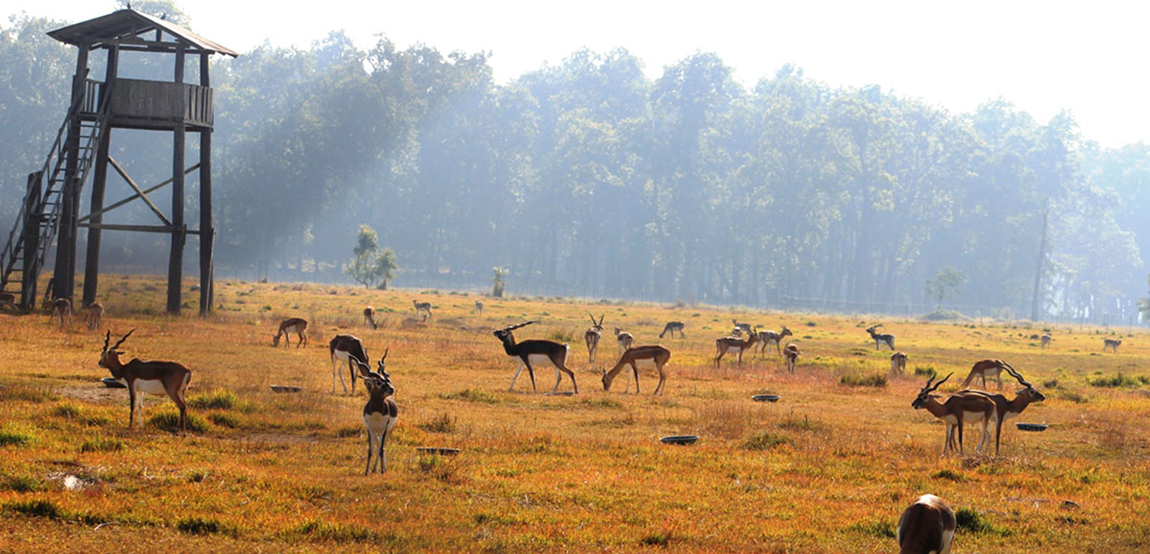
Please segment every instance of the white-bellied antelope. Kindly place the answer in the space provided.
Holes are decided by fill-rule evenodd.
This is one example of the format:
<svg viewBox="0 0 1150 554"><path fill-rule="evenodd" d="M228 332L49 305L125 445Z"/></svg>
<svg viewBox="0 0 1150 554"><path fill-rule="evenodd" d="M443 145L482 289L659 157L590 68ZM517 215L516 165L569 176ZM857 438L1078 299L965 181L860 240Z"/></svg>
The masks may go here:
<svg viewBox="0 0 1150 554"><path fill-rule="evenodd" d="M365 349L361 340L354 336L341 334L333 337L329 343L329 351L333 369L333 381L332 394L336 392L335 384L337 375L346 395L349 391L341 373L335 361L339 360L347 363L351 377L352 385L350 392L354 393L357 376L361 374L360 364L366 366L369 362ZM352 357L359 362L353 361Z"/></svg>
<svg viewBox="0 0 1150 554"><path fill-rule="evenodd" d="M1040 337L1041 343L1041 348L1044 349L1048 347L1052 341L1052 337L1051 333L1045 333Z"/></svg>
<svg viewBox="0 0 1150 554"><path fill-rule="evenodd" d="M374 453L378 470L381 474L386 471L386 441L398 418L398 408L393 396L395 391L385 367L385 360L389 350L385 350L384 356L377 362L379 368L373 373L367 365L353 359L358 366L369 396L363 410L363 418L367 434L367 460L364 475L368 475L373 469L372 459Z"/></svg>
<svg viewBox="0 0 1150 554"><path fill-rule="evenodd" d="M685 325L683 322L675 321L670 321L665 324L663 331L659 334L659 338L663 338L668 332L674 339L674 334L677 330L681 339L684 337L683 332Z"/></svg>
<svg viewBox="0 0 1150 554"><path fill-rule="evenodd" d="M597 347L602 337L603 325L602 325L605 314L601 315L600 319L597 322L592 314L588 313L591 319L593 326L586 331L584 335L585 342L589 353L589 363L593 364Z"/></svg>
<svg viewBox="0 0 1150 554"><path fill-rule="evenodd" d="M512 332L516 329L538 322L536 320L522 323L494 331L493 335L501 341L508 356L518 361L518 366L508 391L512 391L516 381L523 368L527 367L532 384L533 390L537 392L533 364L548 365L555 367L557 380L552 392L556 392L561 380L560 370L569 376L573 385L573 390L577 395L578 391L574 373L565 366L569 349L568 345L548 340L532 339L517 343Z"/></svg>
<svg viewBox="0 0 1150 554"><path fill-rule="evenodd" d="M949 554L955 533L957 523L954 511L939 497L926 493L920 497L902 513L898 521L897 538L901 554Z"/></svg>
<svg viewBox="0 0 1150 554"><path fill-rule="evenodd" d="M983 422L982 438L975 450L979 450L984 442L989 442L989 424L997 415L995 402L985 396L973 395L966 396L953 395L943 403L938 402L940 396L932 394L940 385L948 380L953 373L932 386L933 377L929 379L911 405L915 410L923 408L946 424L946 435L942 454L954 449L954 432L957 427L958 446L960 454L963 453L963 431L964 423Z"/></svg>
<svg viewBox="0 0 1150 554"><path fill-rule="evenodd" d="M97 329L101 324L104 313L104 307L98 302L93 302L84 307L86 315L86 322L89 329Z"/></svg>
<svg viewBox="0 0 1150 554"><path fill-rule="evenodd" d="M783 354L785 357L788 371L792 374L794 373L797 360L801 353L797 345L793 343L789 343L783 350Z"/></svg>
<svg viewBox="0 0 1150 554"><path fill-rule="evenodd" d="M976 378L980 379L983 389L985 389L987 377L992 377L997 380L999 391L1003 387L1001 373L1009 365L1001 360L995 359L988 359L978 361L974 364L970 373L960 387L960 389L967 389Z"/></svg>
<svg viewBox="0 0 1150 554"><path fill-rule="evenodd" d="M640 394L639 383L639 366L652 367L656 370L659 376L659 381L653 394L658 395L663 395L666 378L664 367L670 358L671 354L667 348L659 345L647 345L627 349L612 369L603 373L602 380L605 391L609 391L612 383L617 374L627 366L631 367L636 385L636 394ZM624 392L629 390L629 379L628 385Z"/></svg>
<svg viewBox="0 0 1150 554"><path fill-rule="evenodd" d="M375 312L374 307L368 306L363 309L363 315L365 324L372 330L377 330L377 325L374 320L374 316Z"/></svg>
<svg viewBox="0 0 1150 554"><path fill-rule="evenodd" d="M737 362L741 365L741 359L744 352L752 349L758 340L757 334L753 329L748 335L747 340L732 336L725 337L715 340L717 352L714 361L717 369L721 359L726 353L733 353L737 354Z"/></svg>
<svg viewBox="0 0 1150 554"><path fill-rule="evenodd" d="M282 336L285 340L285 347L290 345L290 333L296 333L298 337L297 348L308 341L306 332L308 325L308 320L301 318L293 317L283 320L280 324L277 332L273 337L273 346L277 348Z"/></svg>
<svg viewBox="0 0 1150 554"><path fill-rule="evenodd" d="M110 329L106 335L104 346L98 365L109 370L113 378L125 385L129 392L130 405L129 430L132 426L138 409L143 420L143 393L158 395L167 394L178 407L180 414L179 426L182 433L186 432L187 410L185 395L191 376L191 371L179 363L168 361L143 361L134 358L126 364L121 363L119 356L124 352L115 350L134 332L134 328L109 349Z"/></svg>
<svg viewBox="0 0 1150 554"><path fill-rule="evenodd" d="M1121 339L1109 338L1104 338L1104 346L1102 350L1104 352L1109 348L1116 354L1119 346L1121 345L1122 341Z"/></svg>
<svg viewBox="0 0 1150 554"><path fill-rule="evenodd" d="M417 315L424 314L423 319L428 319L432 317L432 304L429 302L420 302L416 300L413 300L413 304L416 311Z"/></svg>
<svg viewBox="0 0 1150 554"><path fill-rule="evenodd" d="M632 347L634 340L633 335L619 328L615 328L614 333L616 337L620 355L628 349Z"/></svg>
<svg viewBox="0 0 1150 554"><path fill-rule="evenodd" d="M1003 423L1008 419L1015 417L1025 410L1030 404L1044 401L1045 397L1027 381L1010 365L1006 363L1005 371L1017 379L1023 388L1016 392L1015 399L1007 399L1003 394L993 394L982 391L972 390L959 391L956 395L968 396L975 395L985 396L994 402L996 406L996 419L995 454L998 455L1001 432Z"/></svg>
<svg viewBox="0 0 1150 554"><path fill-rule="evenodd" d="M876 329L882 326L882 324L878 324L866 329L866 332L870 334L871 338L875 341L877 351L881 349L881 344L886 344L893 352L895 336L891 334L876 333Z"/></svg>
<svg viewBox="0 0 1150 554"><path fill-rule="evenodd" d="M890 359L891 361L892 374L901 375L905 373L908 358L906 354L900 351L892 354Z"/></svg>
<svg viewBox="0 0 1150 554"><path fill-rule="evenodd" d="M12 293L4 292L0 292L0 309L6 306L16 310L16 304L15 306L16 296Z"/></svg>
<svg viewBox="0 0 1150 554"><path fill-rule="evenodd" d="M757 353L760 355L769 348L772 343L776 346L776 353L781 355L781 340L787 336L793 336L793 332L784 325L781 331L777 332L768 330L758 331L758 338L759 344Z"/></svg>
<svg viewBox="0 0 1150 554"><path fill-rule="evenodd" d="M67 319L68 325L71 325L73 316L73 310L71 300L67 298L56 298L52 303L51 313L53 318L58 318L60 327L65 327L65 319Z"/></svg>

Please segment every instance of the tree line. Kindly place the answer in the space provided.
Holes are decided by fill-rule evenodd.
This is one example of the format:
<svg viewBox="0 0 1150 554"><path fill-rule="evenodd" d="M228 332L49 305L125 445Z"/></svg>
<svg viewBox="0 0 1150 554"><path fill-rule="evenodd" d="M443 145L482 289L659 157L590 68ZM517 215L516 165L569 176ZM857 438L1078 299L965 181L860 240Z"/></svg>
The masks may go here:
<svg viewBox="0 0 1150 554"><path fill-rule="evenodd" d="M308 277L314 270L345 275L362 224L378 232L378 246L394 249L395 286L490 286L493 266L503 269L509 292L877 312L925 312L938 306L974 314L1130 323L1145 289L1150 231L1150 149L1143 143L1105 149L1081 134L1070 112L1040 122L1005 99L990 100L969 113L957 113L873 87L835 87L808 77L792 64L745 87L717 54L697 53L668 66L654 79L628 50L583 51L502 84L495 82L485 53L442 52L424 45L400 48L383 36L367 50L337 32L305 49L262 45L236 59L214 59L217 269L226 276L265 261ZM20 16L0 29L0 223L8 230L23 192L24 176L41 163L65 109L75 52L43 34L65 23ZM170 144L140 131L113 138L113 155L136 161L137 181L160 182L170 174ZM108 269L147 267L156 237L107 234L104 241ZM172 70L142 59L123 63L132 76ZM174 6L168 17L190 24ZM197 194L192 174L188 195Z"/></svg>

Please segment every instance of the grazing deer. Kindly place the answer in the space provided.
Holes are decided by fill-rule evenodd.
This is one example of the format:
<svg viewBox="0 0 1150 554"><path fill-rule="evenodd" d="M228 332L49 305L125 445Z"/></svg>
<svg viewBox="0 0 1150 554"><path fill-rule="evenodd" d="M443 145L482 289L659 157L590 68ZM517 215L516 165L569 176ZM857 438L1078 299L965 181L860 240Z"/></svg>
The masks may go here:
<svg viewBox="0 0 1150 554"><path fill-rule="evenodd" d="M620 355L628 349L632 347L634 339L633 335L617 327L613 330L617 340Z"/></svg>
<svg viewBox="0 0 1150 554"><path fill-rule="evenodd" d="M796 362L801 353L797 345L793 343L789 343L783 351L783 355L785 356L787 368L789 373L793 374L795 370Z"/></svg>
<svg viewBox="0 0 1150 554"><path fill-rule="evenodd" d="M15 310L16 310L15 302L16 298L13 293L4 292L0 292L0 308L1 310L5 305Z"/></svg>
<svg viewBox="0 0 1150 554"><path fill-rule="evenodd" d="M632 370L636 386L636 394L640 394L639 383L639 366L655 368L659 376L659 381L653 394L663 395L666 378L664 368L671 356L670 350L658 344L629 348L623 353L618 361L611 370L603 372L602 380L605 391L609 391L613 381L620 371L629 365ZM628 380L624 393L629 391L630 380Z"/></svg>
<svg viewBox="0 0 1150 554"><path fill-rule="evenodd" d="M1109 347L1116 354L1119 346L1121 345L1122 341L1121 339L1109 338L1104 338L1104 346L1102 350L1104 353Z"/></svg>
<svg viewBox="0 0 1150 554"><path fill-rule="evenodd" d="M881 349L881 344L886 344L893 352L894 348L894 344L895 336L892 334L886 334L876 333L876 329L882 326L882 324L878 324L866 329L866 332L870 334L871 338L875 341L877 351Z"/></svg>
<svg viewBox="0 0 1150 554"><path fill-rule="evenodd" d="M372 459L374 453L376 460L376 466L381 474L386 471L386 441L398 418L398 408L393 396L395 390L385 369L385 360L388 351L386 349L383 357L377 362L378 366L377 371L371 372L369 366L352 357L363 377L364 385L368 392L369 398L363 409L363 418L367 434L367 460L364 475L368 475L373 469Z"/></svg>
<svg viewBox="0 0 1150 554"><path fill-rule="evenodd" d="M957 427L958 445L959 453L963 454L963 428L965 422L976 423L981 421L983 425L982 439L976 448L977 452L984 442L989 442L989 423L996 417L997 411L995 403L987 397L978 395L953 395L943 403L938 402L940 396L932 394L938 387L949 379L952 373L932 386L933 377L929 379L912 404L913 409L925 409L946 424L946 437L944 442L943 455L954 449L954 432Z"/></svg>
<svg viewBox="0 0 1150 554"><path fill-rule="evenodd" d="M717 351L714 361L717 369L721 359L726 353L734 353L738 355L737 363L741 365L741 359L744 352L753 348L758 339L756 332L752 329L745 340L734 336L724 337L716 340L716 345Z"/></svg>
<svg viewBox="0 0 1150 554"><path fill-rule="evenodd" d="M367 354L361 340L354 336L341 334L333 337L329 343L329 352L333 369L333 381L332 394L336 392L335 383L337 375L346 395L349 391L343 377L336 364L337 360L347 362L352 381L351 394L355 392L356 379L361 373L361 365L365 366L369 363Z"/></svg>
<svg viewBox="0 0 1150 554"><path fill-rule="evenodd" d="M562 378L561 371L567 374L572 381L574 393L579 394L574 373L565 366L569 349L568 345L546 340L532 339L517 343L512 332L516 329L538 322L536 320L522 323L492 332L502 343L507 355L518 362L518 367L508 391L512 391L517 378L524 367L528 369L532 384L533 391L537 392L533 364L550 365L556 368L556 383L552 393L556 392Z"/></svg>
<svg viewBox="0 0 1150 554"><path fill-rule="evenodd" d="M482 301L480 300L476 300L475 303L475 310L477 314L477 315L482 316L483 309L484 305Z"/></svg>
<svg viewBox="0 0 1150 554"><path fill-rule="evenodd" d="M374 319L375 311L373 307L368 306L363 309L363 315L365 324L372 330L377 330L377 325Z"/></svg>
<svg viewBox="0 0 1150 554"><path fill-rule="evenodd" d="M601 339L603 328L603 321L605 314L601 315L600 319L597 322L592 314L588 313L594 325L585 332L584 337L589 353L589 363L593 364L597 347Z"/></svg>
<svg viewBox="0 0 1150 554"><path fill-rule="evenodd" d="M86 315L86 322L89 329L95 329L99 327L104 313L104 307L98 302L92 302L84 308Z"/></svg>
<svg viewBox="0 0 1150 554"><path fill-rule="evenodd" d="M908 358L906 354L900 351L901 352L894 352L891 356L890 361L891 359L892 374L901 375L905 373Z"/></svg>
<svg viewBox="0 0 1150 554"><path fill-rule="evenodd" d="M1041 348L1044 349L1048 347L1052 341L1052 337L1051 333L1045 333L1040 337L1041 343Z"/></svg>
<svg viewBox="0 0 1150 554"><path fill-rule="evenodd" d="M902 513L898 521L897 538L901 554L949 554L955 533L957 522L954 510L940 498L929 493L920 497Z"/></svg>
<svg viewBox="0 0 1150 554"><path fill-rule="evenodd" d="M293 317L283 320L280 324L277 332L273 337L273 346L277 348L282 336L285 340L285 347L290 345L290 333L296 333L298 337L297 348L308 341L306 332L308 325L308 320L301 318Z"/></svg>
<svg viewBox="0 0 1150 554"><path fill-rule="evenodd" d="M429 302L420 302L413 299L413 304L417 313L417 315L424 314L423 318L424 320L428 319L432 317L432 304Z"/></svg>
<svg viewBox="0 0 1150 554"><path fill-rule="evenodd" d="M776 346L776 350L777 354L781 354L780 344L782 339L787 336L793 336L793 332L783 325L781 332L777 332L766 330L758 332L759 345L757 354L760 355L767 350L772 343Z"/></svg>
<svg viewBox="0 0 1150 554"><path fill-rule="evenodd" d="M737 336L742 333L750 334L752 328L751 324L739 322L735 319L731 319L734 327L731 334Z"/></svg>
<svg viewBox="0 0 1150 554"><path fill-rule="evenodd" d="M53 318L58 318L59 322L61 328L65 326L65 319L66 317L69 327L72 323L73 313L72 303L70 299L66 298L56 298L52 303L51 312Z"/></svg>
<svg viewBox="0 0 1150 554"><path fill-rule="evenodd" d="M979 361L974 364L970 373L959 389L968 389L970 385L976 378L980 378L983 389L986 389L986 380L988 376L996 379L998 384L998 390L1002 390L1002 384L1001 373L1009 365L1001 360L995 359L988 359Z"/></svg>
<svg viewBox="0 0 1150 554"><path fill-rule="evenodd" d="M673 339L676 330L679 334L680 338L683 338L683 331L685 324L678 321L671 321L666 323L664 329L659 335L660 340L664 335L669 333Z"/></svg>
<svg viewBox="0 0 1150 554"><path fill-rule="evenodd" d="M983 396L993 401L996 407L996 417L995 456L999 454L999 443L1003 424L1006 420L1017 416L1031 404L1044 401L1045 397L1028 382L1024 380L1020 373L1007 363L1005 369L1011 376L1015 377L1024 388L1017 392L1015 398L1008 400L1003 394L991 394L983 391L971 390L959 391L956 395L970 396L974 395Z"/></svg>
<svg viewBox="0 0 1150 554"><path fill-rule="evenodd" d="M180 414L179 425L182 433L186 433L187 409L185 395L191 376L191 371L179 363L168 361L143 361L134 358L126 364L121 363L119 356L124 352L115 350L134 332L134 328L109 349L110 329L106 335L104 346L98 365L109 370L113 378L125 385L129 392L130 405L129 430L132 426L138 409L143 420L143 393L158 395L167 394L178 407Z"/></svg>

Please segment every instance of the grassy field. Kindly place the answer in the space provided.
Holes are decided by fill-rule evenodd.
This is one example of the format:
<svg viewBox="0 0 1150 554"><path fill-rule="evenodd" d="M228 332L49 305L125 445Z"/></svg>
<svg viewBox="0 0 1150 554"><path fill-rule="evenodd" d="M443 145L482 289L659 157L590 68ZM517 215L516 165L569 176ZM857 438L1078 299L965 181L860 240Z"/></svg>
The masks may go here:
<svg viewBox="0 0 1150 554"><path fill-rule="evenodd" d="M960 512L954 553L1134 552L1150 544L1150 371L1144 330L1054 327L1052 348L1039 349L1042 327L991 322L934 323L881 319L910 359L906 376L890 376L889 351L876 352L864 329L873 318L540 298L485 299L483 316L474 314L475 295L429 291L372 291L328 286L220 282L216 296L221 308L208 318L163 316L164 290L160 279L104 277L101 297L114 335L137 329L122 347L126 358L178 360L191 368L191 432L184 438L170 431L177 412L169 399L148 398L143 429L127 430L127 393L99 385L109 373L97 366L104 333L79 324L61 331L44 315L0 317L0 552L359 552L363 551L578 552L636 551L826 553L895 551L894 526L901 511L921 493L939 494ZM939 392L953 391L975 360L1005 358L1048 397L1004 428L1001 457L973 457L974 429L967 433L967 457L940 457L944 426L928 413L909 407L930 371L956 374ZM327 340L340 331L362 337L373 361L386 349L401 416L388 448L388 473L364 477L363 391L333 394ZM685 321L687 338L660 341L672 351L666 395L653 398L654 374L642 374L643 395L623 394L621 376L610 393L602 390L599 373L617 355L614 337L606 335L594 368L581 341L589 310L635 335L637 345L655 343L665 320ZM518 338L549 338L569 342L580 395L548 396L555 373L538 372L539 394L533 394L525 372L511 393L507 389L515 368L490 330L529 319L542 322L517 331ZM791 376L776 356L713 366L714 340L730 331L732 317L774 329L787 325L804 352ZM309 347L272 349L271 336L281 318L310 319ZM433 302L436 314L426 324L414 316L412 298ZM677 433L701 436L694 446L664 446L657 439ZM1125 339L1118 354L1101 354L1102 338L1114 334ZM459 456L422 455L419 446L459 447ZM369 304L377 309L378 330L365 329L360 311ZM1012 427L1015 421L1048 423L1045 433L1024 433ZM273 394L272 384L301 385L300 394ZM778 404L750 401L759 392L782 395Z"/></svg>

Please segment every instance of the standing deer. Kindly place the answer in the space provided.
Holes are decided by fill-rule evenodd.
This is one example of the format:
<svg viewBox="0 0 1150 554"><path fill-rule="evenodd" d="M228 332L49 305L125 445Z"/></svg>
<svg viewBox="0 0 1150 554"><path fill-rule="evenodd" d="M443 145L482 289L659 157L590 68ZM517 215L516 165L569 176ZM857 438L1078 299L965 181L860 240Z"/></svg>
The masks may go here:
<svg viewBox="0 0 1150 554"><path fill-rule="evenodd" d="M556 392L562 378L561 371L567 374L572 381L574 393L578 395L578 390L574 372L565 366L569 350L568 345L548 340L533 339L517 343L512 332L516 329L538 322L536 320L522 323L492 332L502 343L507 355L518 362L518 366L508 391L512 391L517 378L524 367L528 369L533 389L537 393L533 364L550 365L556 368L556 383L552 393Z"/></svg>
<svg viewBox="0 0 1150 554"><path fill-rule="evenodd" d="M429 302L420 302L413 299L413 304L417 313L417 315L424 314L423 318L424 320L428 319L432 317L432 304Z"/></svg>
<svg viewBox="0 0 1150 554"><path fill-rule="evenodd" d="M480 300L476 300L475 303L475 310L477 314L477 315L482 316L483 309L484 305L482 301Z"/></svg>
<svg viewBox="0 0 1150 554"><path fill-rule="evenodd" d="M721 359L726 353L733 353L737 354L737 363L741 365L741 359L744 352L748 350L752 350L758 339L756 332L752 329L745 340L737 337L731 336L721 338L716 340L716 345L717 351L714 360L717 369Z"/></svg>
<svg viewBox="0 0 1150 554"><path fill-rule="evenodd" d="M731 319L734 327L731 334L737 336L742 333L751 334L752 325L747 323L739 322L735 319Z"/></svg>
<svg viewBox="0 0 1150 554"><path fill-rule="evenodd" d="M680 338L683 338L683 330L685 326L684 322L674 321L667 322L663 330L659 335L660 340L664 335L669 333L673 339L676 330L679 334Z"/></svg>
<svg viewBox="0 0 1150 554"><path fill-rule="evenodd" d="M368 306L363 309L363 313L365 324L372 330L377 330L377 325L374 319L374 315L375 311L373 307Z"/></svg>
<svg viewBox="0 0 1150 554"><path fill-rule="evenodd" d="M760 355L767 350L772 343L776 346L776 353L781 355L781 340L787 336L793 336L793 332L783 325L781 332L777 332L766 330L758 332L758 339L760 343L758 349L758 354Z"/></svg>
<svg viewBox="0 0 1150 554"><path fill-rule="evenodd" d="M865 330L867 331L875 342L877 351L881 349L881 344L886 344L893 352L894 346L895 335L891 334L882 334L875 331L877 328L882 326L882 324L877 324Z"/></svg>
<svg viewBox="0 0 1150 554"><path fill-rule="evenodd" d="M95 329L99 327L104 313L104 307L98 302L93 302L84 308L86 312L86 321L89 329Z"/></svg>
<svg viewBox="0 0 1150 554"><path fill-rule="evenodd" d="M361 367L369 363L365 348L361 340L354 336L341 334L334 337L329 343L329 352L333 370L333 381L332 394L336 393L335 383L337 375L345 394L349 392L341 372L337 366L337 360L347 362L352 384L351 391L354 395L357 376L362 375Z"/></svg>
<svg viewBox="0 0 1150 554"><path fill-rule="evenodd" d="M367 434L367 460L364 475L368 475L373 469L372 458L375 453L376 465L380 474L386 471L386 441L398 418L398 407L393 395L395 391L385 367L385 360L388 351L386 349L383 357L377 362L378 366L377 371L372 372L366 364L355 360L369 395L369 398L363 409L363 418Z"/></svg>
<svg viewBox="0 0 1150 554"><path fill-rule="evenodd" d="M60 327L64 327L66 318L69 326L71 325L73 316L73 311L71 299L66 298L56 298L52 303L51 312L53 318L58 318Z"/></svg>
<svg viewBox="0 0 1150 554"><path fill-rule="evenodd" d="M995 378L998 384L998 390L1002 389L1002 383L1001 372L1007 368L1009 364L997 359L988 359L979 361L974 364L970 373L959 389L968 389L972 382L977 378L981 380L982 388L986 389L986 380L988 376Z"/></svg>
<svg viewBox="0 0 1150 554"><path fill-rule="evenodd" d="M1040 339L1041 341L1041 348L1043 349L1047 348L1050 344L1052 340L1052 336L1049 332L1043 334Z"/></svg>
<svg viewBox="0 0 1150 554"><path fill-rule="evenodd" d="M636 385L636 394L640 393L638 376L639 366L652 367L658 372L659 381L653 394L662 396L666 379L664 368L670 358L671 354L667 348L659 345L649 345L630 348L625 351L612 369L603 373L602 380L605 391L609 391L613 381L619 372L629 365L631 367ZM630 381L628 380L625 394L629 389Z"/></svg>
<svg viewBox="0 0 1150 554"><path fill-rule="evenodd" d="M957 526L957 522L954 510L940 498L930 494L924 494L903 512L898 521L897 538L901 554L949 554Z"/></svg>
<svg viewBox="0 0 1150 554"><path fill-rule="evenodd" d="M1104 346L1102 350L1104 353L1109 347L1116 354L1119 346L1121 345L1122 341L1121 339L1109 338L1104 338Z"/></svg>
<svg viewBox="0 0 1150 554"><path fill-rule="evenodd" d="M988 398L994 402L996 407L996 434L995 438L996 456L998 455L1002 425L1006 420L1017 416L1031 404L1044 401L1045 397L1027 381L1009 364L1005 364L1005 371L1017 379L1023 387L1016 395L1014 399L1007 399L1003 394L993 394L982 391L972 390L964 390L957 392L955 396L982 396Z"/></svg>
<svg viewBox="0 0 1150 554"><path fill-rule="evenodd" d="M634 339L633 335L617 327L613 330L617 340L620 355L632 346Z"/></svg>
<svg viewBox="0 0 1150 554"><path fill-rule="evenodd" d="M109 370L113 378L125 385L129 392L130 405L129 430L132 426L138 409L143 420L143 393L158 395L167 394L178 407L180 414L179 426L182 433L186 432L187 410L185 395L191 376L191 371L179 363L167 361L143 361L134 358L126 364L122 363L119 357L123 352L116 350L134 331L134 329L109 348L110 330L106 334L104 346L98 365Z"/></svg>
<svg viewBox="0 0 1150 554"><path fill-rule="evenodd" d="M891 360L892 374L901 375L905 373L908 358L906 354L900 351L901 352L896 352L891 355Z"/></svg>
<svg viewBox="0 0 1150 554"><path fill-rule="evenodd" d="M285 340L285 347L290 345L290 333L296 333L298 337L297 348L298 348L307 342L307 336L306 332L308 325L308 320L301 318L294 317L283 320L280 324L277 332L273 337L273 346L277 348L282 336Z"/></svg>
<svg viewBox="0 0 1150 554"><path fill-rule="evenodd" d="M585 332L584 337L589 353L589 363L593 364L597 347L601 339L603 328L603 321L605 314L601 315L600 319L597 322L592 314L588 313L594 325Z"/></svg>
<svg viewBox="0 0 1150 554"><path fill-rule="evenodd" d="M797 359L801 353L797 345L793 343L789 343L783 351L783 355L785 356L787 368L790 374L794 374Z"/></svg>
<svg viewBox="0 0 1150 554"><path fill-rule="evenodd" d="M989 443L989 424L996 417L997 409L994 401L982 395L953 395L942 404L937 400L941 397L932 393L954 374L951 373L932 386L933 376L929 380L912 403L914 409L925 409L946 424L946 435L944 443L943 454L954 449L954 432L957 428L957 444L960 454L963 453L963 429L966 422L975 423L981 421L983 425L982 436L976 451L980 449L984 442Z"/></svg>

